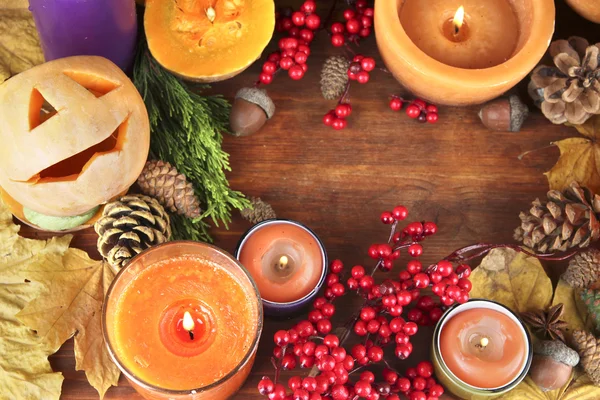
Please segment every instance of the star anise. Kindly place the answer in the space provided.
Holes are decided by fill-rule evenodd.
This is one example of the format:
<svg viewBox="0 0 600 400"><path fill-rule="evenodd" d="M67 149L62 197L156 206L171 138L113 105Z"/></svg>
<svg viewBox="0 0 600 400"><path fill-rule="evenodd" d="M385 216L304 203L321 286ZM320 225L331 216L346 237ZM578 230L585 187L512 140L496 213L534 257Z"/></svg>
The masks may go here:
<svg viewBox="0 0 600 400"><path fill-rule="evenodd" d="M521 316L525 323L530 326L532 330L540 333L545 337L547 336L554 340L559 339L563 342L565 342L565 338L562 329L566 328L568 324L560 319L563 313L564 307L562 303L549 308L547 311L541 310L521 313Z"/></svg>

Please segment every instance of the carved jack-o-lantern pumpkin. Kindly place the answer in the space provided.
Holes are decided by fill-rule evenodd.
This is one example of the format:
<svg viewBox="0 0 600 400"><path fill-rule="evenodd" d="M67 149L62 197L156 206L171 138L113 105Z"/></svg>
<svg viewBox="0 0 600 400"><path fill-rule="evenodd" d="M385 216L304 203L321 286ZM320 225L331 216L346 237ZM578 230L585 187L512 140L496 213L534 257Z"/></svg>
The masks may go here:
<svg viewBox="0 0 600 400"><path fill-rule="evenodd" d="M64 217L84 214L127 190L135 181L144 166L149 150L149 120L143 100L130 80L114 63L101 57L89 56L79 56L55 60L35 67L10 79L0 86L0 186L11 199L34 212L49 216Z"/></svg>

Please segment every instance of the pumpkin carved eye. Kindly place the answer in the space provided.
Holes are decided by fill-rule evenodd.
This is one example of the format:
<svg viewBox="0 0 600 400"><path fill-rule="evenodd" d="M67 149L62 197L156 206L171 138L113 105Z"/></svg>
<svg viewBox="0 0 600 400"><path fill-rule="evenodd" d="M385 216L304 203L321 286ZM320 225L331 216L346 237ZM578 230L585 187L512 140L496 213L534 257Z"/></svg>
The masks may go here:
<svg viewBox="0 0 600 400"><path fill-rule="evenodd" d="M140 173L146 160L149 148L149 121L143 100L128 77L113 63L101 57L77 56L52 61L33 68L10 79L0 86L0 151L0 187L17 202L38 213L53 216L72 216L82 214L120 194L132 184Z"/></svg>

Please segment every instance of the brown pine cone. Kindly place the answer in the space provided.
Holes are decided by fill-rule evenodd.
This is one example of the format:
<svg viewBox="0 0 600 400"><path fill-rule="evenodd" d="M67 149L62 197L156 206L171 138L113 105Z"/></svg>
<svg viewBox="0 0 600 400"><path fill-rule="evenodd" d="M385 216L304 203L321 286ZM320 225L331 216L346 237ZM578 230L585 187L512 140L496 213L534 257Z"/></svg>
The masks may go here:
<svg viewBox="0 0 600 400"><path fill-rule="evenodd" d="M551 189L547 194L548 201L541 201L537 199L532 203L532 207L528 213L520 212L521 226L515 230L514 236L515 240L520 241L526 246L540 253L563 251L573 247L585 248L600 237L600 225L597 214L600 210L600 196L594 194L588 189L574 182L563 192Z"/></svg>
<svg viewBox="0 0 600 400"><path fill-rule="evenodd" d="M118 269L126 265L133 256L152 246L168 241L171 235L170 220L168 214L156 199L143 195L128 195L107 204L104 208L102 216L94 225L95 231L99 236L97 244L100 253L110 265Z"/></svg>
<svg viewBox="0 0 600 400"><path fill-rule="evenodd" d="M591 46L586 39L579 37L572 37L567 40L558 40L552 43L549 50L555 65L551 66L542 65L537 67L532 74L532 80L537 88L543 89L544 97L541 107L543 113L552 123L559 124L567 122L577 125L583 123L593 115L600 113L600 43Z"/></svg>
<svg viewBox="0 0 600 400"><path fill-rule="evenodd" d="M348 77L347 73L350 63L345 57L333 56L327 58L323 66L321 73L321 78L320 82L321 86L321 91L324 98L328 100L334 100L339 98L344 93L346 85L348 81Z"/></svg>
<svg viewBox="0 0 600 400"><path fill-rule="evenodd" d="M250 198L252 204L252 208L246 208L240 211L243 218L255 224L268 219L272 219L276 218L276 214L271 205L265 202L257 196Z"/></svg>
<svg viewBox="0 0 600 400"><path fill-rule="evenodd" d="M195 218L201 215L200 202L194 191L192 184L188 182L185 176L177 171L170 163L159 160L152 160L147 162L142 172L138 178L137 182L143 193L155 198L168 210L190 218Z"/></svg>
<svg viewBox="0 0 600 400"><path fill-rule="evenodd" d="M567 269L561 278L568 283L571 287L578 288L586 288L595 282L600 278L600 250L589 248L586 250L576 254L570 261Z"/></svg>
<svg viewBox="0 0 600 400"><path fill-rule="evenodd" d="M586 373L594 383L596 385L600 386L600 341L594 337L591 333L581 330L573 331L573 342L575 350L579 353L581 359L580 363Z"/></svg>

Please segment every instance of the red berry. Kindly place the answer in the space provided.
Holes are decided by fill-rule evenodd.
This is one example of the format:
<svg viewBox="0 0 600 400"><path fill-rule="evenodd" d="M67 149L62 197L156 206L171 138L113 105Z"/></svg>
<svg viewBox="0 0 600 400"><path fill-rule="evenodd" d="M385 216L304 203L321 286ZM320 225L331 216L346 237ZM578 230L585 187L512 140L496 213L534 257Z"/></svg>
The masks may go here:
<svg viewBox="0 0 600 400"><path fill-rule="evenodd" d="M392 214L395 219L399 221L405 219L408 215L408 210L405 206L399 205L401 206L397 206L392 210ZM402 101L399 99L398 99L398 100Z"/></svg>
<svg viewBox="0 0 600 400"><path fill-rule="evenodd" d="M291 18L283 18L281 22L281 26L284 31L288 31L294 26L292 21Z"/></svg>
<svg viewBox="0 0 600 400"><path fill-rule="evenodd" d="M354 10L350 9L345 9L343 13L343 16L345 20L349 20L355 17L356 14Z"/></svg>
<svg viewBox="0 0 600 400"><path fill-rule="evenodd" d="M354 279L358 279L362 278L365 274L365 270L363 266L357 265L351 268L351 274Z"/></svg>
<svg viewBox="0 0 600 400"><path fill-rule="evenodd" d="M312 30L315 30L319 28L321 22L320 17L316 14L311 14L306 17L305 20L306 27Z"/></svg>
<svg viewBox="0 0 600 400"><path fill-rule="evenodd" d="M369 73L365 71L362 71L357 74L356 75L356 80L361 84L366 84L369 80Z"/></svg>
<svg viewBox="0 0 600 400"><path fill-rule="evenodd" d="M399 378L395 386L397 387L400 392L407 392L409 391L411 387L411 383L410 380L404 377L400 377L402 378Z"/></svg>
<svg viewBox="0 0 600 400"><path fill-rule="evenodd" d="M442 396L444 392L444 388L440 385L438 384L434 384L436 385L431 386L429 390L429 395L434 397L438 397Z"/></svg>
<svg viewBox="0 0 600 400"><path fill-rule="evenodd" d="M375 375L370 371L363 371L360 375L360 380L370 383L373 383L375 380Z"/></svg>
<svg viewBox="0 0 600 400"><path fill-rule="evenodd" d="M327 126L331 126L335 118L335 116L333 112L331 111L324 115L323 119L323 123Z"/></svg>
<svg viewBox="0 0 600 400"><path fill-rule="evenodd" d="M359 380L359 381L355 383L354 388L355 393L360 397L367 397L371 394L372 388L370 383L366 381L362 380Z"/></svg>
<svg viewBox="0 0 600 400"><path fill-rule="evenodd" d="M346 359L347 354L345 348L341 347L333 347L331 351L331 356L335 359L337 363L341 363L345 361Z"/></svg>
<svg viewBox="0 0 600 400"><path fill-rule="evenodd" d="M428 113L426 117L427 122L432 123L436 123L438 120L438 114L436 113Z"/></svg>
<svg viewBox="0 0 600 400"><path fill-rule="evenodd" d="M416 260L410 260L407 264L407 266L406 271L407 271L412 275L414 275L420 272L422 268L422 264L420 261Z"/></svg>
<svg viewBox="0 0 600 400"><path fill-rule="evenodd" d="M351 107L350 105L346 103L342 103L342 104L337 105L335 109L335 113L338 118L347 118L351 113Z"/></svg>
<svg viewBox="0 0 600 400"><path fill-rule="evenodd" d="M296 330L295 329L291 329L287 331L290 338L289 342L292 343L292 344L297 342L299 336Z"/></svg>
<svg viewBox="0 0 600 400"><path fill-rule="evenodd" d="M417 308L413 308L408 312L407 317L408 320L413 322L417 322L422 319L423 315L423 311Z"/></svg>
<svg viewBox="0 0 600 400"><path fill-rule="evenodd" d="M445 292L446 296L447 296L451 299L455 300L459 297L461 293L461 289L457 286L453 285L449 285L451 286L448 286Z"/></svg>
<svg viewBox="0 0 600 400"><path fill-rule="evenodd" d="M298 38L300 31L299 27L295 26L294 26L290 28L288 32L288 35L293 38Z"/></svg>
<svg viewBox="0 0 600 400"><path fill-rule="evenodd" d="M417 373L420 377L427 378L431 377L433 374L433 365L428 361L422 361L417 364L416 369ZM418 389L421 390L423 389Z"/></svg>
<svg viewBox="0 0 600 400"><path fill-rule="evenodd" d="M456 299L456 300L459 304L463 304L467 302L469 300L469 296L467 292L463 291L462 290L460 294Z"/></svg>
<svg viewBox="0 0 600 400"><path fill-rule="evenodd" d="M314 13L316 9L316 4L314 0L306 0L301 7L301 10L305 12L306 13Z"/></svg>
<svg viewBox="0 0 600 400"><path fill-rule="evenodd" d="M284 400L286 396L286 391L285 387L281 384L276 384L273 389L268 395L269 400Z"/></svg>
<svg viewBox="0 0 600 400"><path fill-rule="evenodd" d="M406 322L403 326L402 331L408 336L412 336L416 334L418 330L418 327L416 323L412 322Z"/></svg>
<svg viewBox="0 0 600 400"><path fill-rule="evenodd" d="M413 278L414 283L416 288L422 289L427 287L428 285L429 287L430 280L428 275L424 273L417 273Z"/></svg>
<svg viewBox="0 0 600 400"><path fill-rule="evenodd" d="M273 76L274 75L263 72L259 74L259 79L261 83L265 84L269 84L271 83L273 79Z"/></svg>
<svg viewBox="0 0 600 400"><path fill-rule="evenodd" d="M370 35L371 31L371 29L369 28L362 28L359 33L359 36L364 37L368 37Z"/></svg>
<svg viewBox="0 0 600 400"><path fill-rule="evenodd" d="M291 390L295 390L301 387L302 385L302 378L298 376L292 376L288 381L288 386Z"/></svg>
<svg viewBox="0 0 600 400"><path fill-rule="evenodd" d="M298 51L304 52L307 56L310 55L310 49L307 45L303 44L302 44L298 46Z"/></svg>
<svg viewBox="0 0 600 400"><path fill-rule="evenodd" d="M374 9L372 8L366 8L362 14L368 17L373 18L374 16Z"/></svg>
<svg viewBox="0 0 600 400"><path fill-rule="evenodd" d="M281 363L282 368L286 370L293 370L296 366L296 359L294 355L290 354L287 354L283 356Z"/></svg>
<svg viewBox="0 0 600 400"><path fill-rule="evenodd" d="M368 331L367 330L367 324L362 320L360 320L356 322L354 326L354 332L359 336L363 336L367 335Z"/></svg>
<svg viewBox="0 0 600 400"><path fill-rule="evenodd" d="M427 396L424 392L420 391L412 391L409 396L409 400L427 400Z"/></svg>
<svg viewBox="0 0 600 400"><path fill-rule="evenodd" d="M402 318L393 318L389 323L390 330L394 333L397 333L401 331L403 326L405 322Z"/></svg>
<svg viewBox="0 0 600 400"><path fill-rule="evenodd" d="M423 295L425 296L420 296L417 302L416 306L420 309L425 311L429 311L435 307L435 303L432 297L427 295Z"/></svg>
<svg viewBox="0 0 600 400"><path fill-rule="evenodd" d="M394 219L391 212L387 212L387 211L381 214L380 218L383 224L390 224L394 222Z"/></svg>
<svg viewBox="0 0 600 400"><path fill-rule="evenodd" d="M433 271L429 273L429 274L431 282L435 284L439 283L443 278L441 274L440 273L436 271Z"/></svg>
<svg viewBox="0 0 600 400"><path fill-rule="evenodd" d="M353 278L349 278L346 282L349 290L354 290L358 289L358 282L357 280Z"/></svg>
<svg viewBox="0 0 600 400"><path fill-rule="evenodd" d="M362 69L368 72L374 70L375 66L375 61L373 58L369 57L366 57L361 60L361 65Z"/></svg>
<svg viewBox="0 0 600 400"><path fill-rule="evenodd" d="M300 337L308 337L314 334L314 326L309 321L305 320L299 322L296 327L297 332Z"/></svg>
<svg viewBox="0 0 600 400"><path fill-rule="evenodd" d="M328 347L331 348L335 348L339 346L339 340L337 336L333 335L327 335L323 340L323 344Z"/></svg>
<svg viewBox="0 0 600 400"><path fill-rule="evenodd" d="M341 34L336 33L331 36L331 41L332 45L336 47L340 47L344 45L345 39L343 35Z"/></svg>
<svg viewBox="0 0 600 400"><path fill-rule="evenodd" d="M336 297L338 297L342 296L345 292L345 288L343 284L339 283L336 283L330 287L333 293Z"/></svg>
<svg viewBox="0 0 600 400"><path fill-rule="evenodd" d="M266 61L263 65L262 69L264 73L272 75L276 70L277 68L277 64L276 66L275 62L270 61Z"/></svg>
<svg viewBox="0 0 600 400"><path fill-rule="evenodd" d="M412 278L412 277L409 271L407 270L402 270L404 271L400 271L399 276L400 281L406 281Z"/></svg>
<svg viewBox="0 0 600 400"><path fill-rule="evenodd" d="M322 319L325 318L321 311L317 310L313 310L308 313L308 320L313 323L316 323Z"/></svg>
<svg viewBox="0 0 600 400"><path fill-rule="evenodd" d="M377 314L374 308L367 306L366 306L362 308L360 312L360 319L367 322L372 320L375 319Z"/></svg>
<svg viewBox="0 0 600 400"><path fill-rule="evenodd" d="M423 224L420 222L412 222L405 227L403 231L404 232L408 235L413 236L418 236L422 234L423 232Z"/></svg>
<svg viewBox="0 0 600 400"><path fill-rule="evenodd" d="M405 290L402 290L397 293L396 292L397 301L399 305L404 306L409 305L412 300L412 298L411 293Z"/></svg>
<svg viewBox="0 0 600 400"><path fill-rule="evenodd" d="M290 339L290 337L287 331L283 330L278 330L274 335L274 341L276 345L282 347L288 344Z"/></svg>
<svg viewBox="0 0 600 400"><path fill-rule="evenodd" d="M334 259L330 264L330 268L331 272L338 274L342 272L343 268L343 263L342 261L338 259Z"/></svg>
<svg viewBox="0 0 600 400"><path fill-rule="evenodd" d="M292 80L301 80L304 75L304 70L298 65L293 65L288 71L288 74Z"/></svg>
<svg viewBox="0 0 600 400"><path fill-rule="evenodd" d="M438 107L432 104L428 104L426 107L427 114L428 113L438 113Z"/></svg>
<svg viewBox="0 0 600 400"><path fill-rule="evenodd" d="M331 24L331 29L330 29L332 34L339 34L344 32L345 30L345 28L343 24L339 22L338 22Z"/></svg>
<svg viewBox="0 0 600 400"><path fill-rule="evenodd" d="M441 295L440 298L441 303L445 306L449 306L453 304L454 304L454 300L449 297L445 295Z"/></svg>
<svg viewBox="0 0 600 400"><path fill-rule="evenodd" d="M271 379L265 376L259 381L258 388L259 394L266 395L270 393L273 392L275 386Z"/></svg>
<svg viewBox="0 0 600 400"><path fill-rule="evenodd" d="M304 40L307 43L311 43L314 38L314 32L308 29L302 29L299 34L299 35L303 41Z"/></svg>
<svg viewBox="0 0 600 400"><path fill-rule="evenodd" d="M395 356L402 360L406 359L410 356L411 352L410 348L405 344L398 344L395 349Z"/></svg>
<svg viewBox="0 0 600 400"><path fill-rule="evenodd" d="M330 393L333 400L347 400L349 396L349 392L347 388L343 385L339 384L335 384L337 385L333 386Z"/></svg>
<svg viewBox="0 0 600 400"><path fill-rule="evenodd" d="M276 63L278 63L281 58L279 52L272 52L268 57L268 61Z"/></svg>
<svg viewBox="0 0 600 400"><path fill-rule="evenodd" d="M470 292L472 288L472 284L469 280L464 278L460 278L457 284L458 287L467 292Z"/></svg>
<svg viewBox="0 0 600 400"><path fill-rule="evenodd" d="M408 106L406 110L406 114L411 118L415 119L416 117L417 119L420 114L420 109L416 106L413 104L412 104Z"/></svg>
<svg viewBox="0 0 600 400"><path fill-rule="evenodd" d="M362 289L367 290L368 290L373 286L374 282L374 280L372 276L366 275L359 280L359 285Z"/></svg>
<svg viewBox="0 0 600 400"><path fill-rule="evenodd" d="M423 225L423 234L427 236L429 236L435 234L437 231L437 225L433 222L425 222Z"/></svg>
<svg viewBox="0 0 600 400"><path fill-rule="evenodd" d="M449 262L449 261L443 260L437 263L437 270L443 277L447 277L452 273L453 269L452 263Z"/></svg>
<svg viewBox="0 0 600 400"><path fill-rule="evenodd" d="M390 245L386 243L384 244L382 244L378 245L378 248L379 256L385 258L389 257L392 253L392 249Z"/></svg>
<svg viewBox="0 0 600 400"><path fill-rule="evenodd" d="M360 18L360 22L362 27L365 28L370 28L373 24L373 19L367 16L363 15Z"/></svg>
<svg viewBox="0 0 600 400"><path fill-rule="evenodd" d="M325 334L329 333L332 329L332 325L330 321L326 319L321 319L323 320L318 321L316 325L317 325L317 331L322 334Z"/></svg>
<svg viewBox="0 0 600 400"><path fill-rule="evenodd" d="M394 111L398 111L402 108L403 104L401 99L395 97L391 99L389 105L390 109Z"/></svg>
<svg viewBox="0 0 600 400"><path fill-rule="evenodd" d="M458 266L456 272L461 278L467 278L469 277L471 273L471 269L468 265L464 264L462 264Z"/></svg>
<svg viewBox="0 0 600 400"><path fill-rule="evenodd" d="M425 110L425 109L427 105L425 101L421 99L414 99L411 104L413 104L417 106L420 110Z"/></svg>
<svg viewBox="0 0 600 400"><path fill-rule="evenodd" d="M373 346L367 350L367 357L373 362L378 362L382 360L384 353L381 347L377 346Z"/></svg>
<svg viewBox="0 0 600 400"><path fill-rule="evenodd" d="M294 61L299 64L303 64L306 63L308 57L305 53L301 51L297 51L294 56Z"/></svg>
<svg viewBox="0 0 600 400"><path fill-rule="evenodd" d="M333 120L332 127L336 130L341 130L345 128L347 124L347 123L345 119L337 118Z"/></svg>
<svg viewBox="0 0 600 400"><path fill-rule="evenodd" d="M353 18L347 21L345 26L347 31L352 34L355 34L360 32L361 26L360 22L357 19Z"/></svg>
<svg viewBox="0 0 600 400"><path fill-rule="evenodd" d="M443 313L443 311L439 308L434 308L429 312L429 316L432 322L437 322L441 317Z"/></svg>
<svg viewBox="0 0 600 400"><path fill-rule="evenodd" d="M305 14L299 11L292 13L291 19L294 25L299 26L303 26L305 23Z"/></svg>
<svg viewBox="0 0 600 400"><path fill-rule="evenodd" d="M380 257L379 252L379 246L375 244L374 244L369 247L368 252L369 256L374 259L378 259Z"/></svg>
<svg viewBox="0 0 600 400"><path fill-rule="evenodd" d="M375 319L373 319L367 323L367 331L372 334L373 334L377 333L381 325L379 321Z"/></svg>
<svg viewBox="0 0 600 400"><path fill-rule="evenodd" d="M328 303L324 305L323 306L321 310L321 311L324 317L328 318L333 316L335 312L335 308L334 304L330 303Z"/></svg>
<svg viewBox="0 0 600 400"><path fill-rule="evenodd" d="M289 70L294 64L294 62L292 58L288 57L283 57L279 62L280 67L284 70Z"/></svg>

